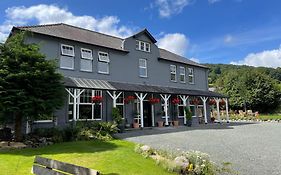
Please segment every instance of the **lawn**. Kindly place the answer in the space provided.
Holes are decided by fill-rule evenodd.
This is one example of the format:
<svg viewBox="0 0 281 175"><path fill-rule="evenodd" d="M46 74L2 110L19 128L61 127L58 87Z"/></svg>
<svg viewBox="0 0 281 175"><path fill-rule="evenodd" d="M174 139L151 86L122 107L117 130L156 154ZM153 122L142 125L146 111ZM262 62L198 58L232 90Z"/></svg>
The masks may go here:
<svg viewBox="0 0 281 175"><path fill-rule="evenodd" d="M0 151L0 175L14 175L19 174L24 175L31 174L31 169L35 154L50 158L98 170L103 174L119 175L138 175L153 174L158 175L173 174L167 172L163 169L155 164L155 162L151 159L147 159L134 152L135 143L119 140L114 140L106 142L98 141L89 141L67 142L44 147L31 149L29 148L18 150Z"/></svg>
<svg viewBox="0 0 281 175"><path fill-rule="evenodd" d="M259 117L259 119L264 120L279 120L277 119L281 120L281 115L275 114L270 114L264 115L266 114L260 114Z"/></svg>

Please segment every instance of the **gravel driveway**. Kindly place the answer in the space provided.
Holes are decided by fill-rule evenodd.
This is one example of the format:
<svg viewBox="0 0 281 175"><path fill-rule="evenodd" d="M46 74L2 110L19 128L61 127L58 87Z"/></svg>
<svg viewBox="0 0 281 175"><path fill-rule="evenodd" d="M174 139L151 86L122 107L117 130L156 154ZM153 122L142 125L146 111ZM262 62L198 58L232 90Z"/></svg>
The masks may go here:
<svg viewBox="0 0 281 175"><path fill-rule="evenodd" d="M150 130L148 129L136 131L131 131L118 135L121 138L135 142L149 145L155 148L159 148L171 151L176 150L198 150L210 154L213 161L218 162L231 162L233 168L239 172L239 174L248 175L281 175L281 123L232 123L230 124L224 124L220 125L216 124L210 124L198 127L186 128L188 127L183 127L175 129L173 128L155 128Z"/></svg>

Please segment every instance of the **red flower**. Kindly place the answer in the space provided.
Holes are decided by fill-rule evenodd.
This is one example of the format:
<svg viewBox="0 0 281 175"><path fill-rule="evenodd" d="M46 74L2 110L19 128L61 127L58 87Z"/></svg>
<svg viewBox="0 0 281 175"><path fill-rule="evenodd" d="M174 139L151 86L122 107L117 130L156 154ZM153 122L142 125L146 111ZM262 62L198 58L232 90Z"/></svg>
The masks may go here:
<svg viewBox="0 0 281 175"><path fill-rule="evenodd" d="M132 103L135 99L135 97L133 96L129 96L126 98L124 98L124 103L129 104L127 103Z"/></svg>
<svg viewBox="0 0 281 175"><path fill-rule="evenodd" d="M209 101L209 105L215 105L216 103L217 102L213 99L210 99Z"/></svg>
<svg viewBox="0 0 281 175"><path fill-rule="evenodd" d="M160 102L160 99L158 98L150 98L149 101L151 104L155 104Z"/></svg>
<svg viewBox="0 0 281 175"><path fill-rule="evenodd" d="M220 107L221 106L224 106L226 103L223 99L219 102Z"/></svg>
<svg viewBox="0 0 281 175"><path fill-rule="evenodd" d="M102 101L102 96L93 96L92 99L92 103L101 103Z"/></svg>
<svg viewBox="0 0 281 175"><path fill-rule="evenodd" d="M174 98L173 100L172 98L172 103L175 104L179 104L180 103L180 99L178 98Z"/></svg>
<svg viewBox="0 0 281 175"><path fill-rule="evenodd" d="M196 98L194 98L190 103L190 104L197 105L201 102Z"/></svg>

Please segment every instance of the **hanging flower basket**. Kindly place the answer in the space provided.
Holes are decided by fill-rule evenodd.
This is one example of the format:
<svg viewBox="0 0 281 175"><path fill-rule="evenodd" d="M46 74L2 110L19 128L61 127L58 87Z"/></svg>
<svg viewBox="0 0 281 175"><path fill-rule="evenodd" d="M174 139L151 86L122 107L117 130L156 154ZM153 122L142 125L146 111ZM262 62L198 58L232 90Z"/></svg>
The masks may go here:
<svg viewBox="0 0 281 175"><path fill-rule="evenodd" d="M172 104L174 104L175 105L180 103L180 99L178 98L173 98L172 100Z"/></svg>
<svg viewBox="0 0 281 175"><path fill-rule="evenodd" d="M198 105L200 102L200 100L196 98L195 98L189 103L193 105Z"/></svg>
<svg viewBox="0 0 281 175"><path fill-rule="evenodd" d="M225 106L226 102L222 99L221 101L220 99L219 105L221 106Z"/></svg>
<svg viewBox="0 0 281 175"><path fill-rule="evenodd" d="M135 97L133 96L129 96L125 98L124 99L124 103L129 104L129 103L133 103L135 99Z"/></svg>
<svg viewBox="0 0 281 175"><path fill-rule="evenodd" d="M160 102L160 99L158 98L150 98L149 101L151 104L156 104Z"/></svg>
<svg viewBox="0 0 281 175"><path fill-rule="evenodd" d="M92 99L92 103L98 104L102 102L102 96L93 96Z"/></svg>
<svg viewBox="0 0 281 175"><path fill-rule="evenodd" d="M210 99L209 101L209 105L213 106L213 105L217 104L216 103L215 99Z"/></svg>

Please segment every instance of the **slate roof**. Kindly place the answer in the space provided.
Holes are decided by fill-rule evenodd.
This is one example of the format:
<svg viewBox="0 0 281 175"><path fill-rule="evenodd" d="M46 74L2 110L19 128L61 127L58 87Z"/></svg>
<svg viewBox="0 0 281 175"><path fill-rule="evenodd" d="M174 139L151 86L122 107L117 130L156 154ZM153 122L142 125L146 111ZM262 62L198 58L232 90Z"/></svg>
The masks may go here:
<svg viewBox="0 0 281 175"><path fill-rule="evenodd" d="M171 52L161 48L159 48L160 57L157 59L171 61L181 63L195 66L199 67L206 68L208 69L209 68L205 66L195 62L186 58Z"/></svg>
<svg viewBox="0 0 281 175"><path fill-rule="evenodd" d="M54 24L38 25L30 26L14 27L13 30L24 30L29 31L40 34L65 39L100 46L120 51L128 52L121 47L123 47L123 43L125 39L105 34L93 31L63 23L57 23L59 24ZM171 52L164 49L159 48L160 56L158 59L181 63L195 66L205 68L209 68L205 66L195 62L176 54ZM153 43L157 42L155 38L151 35L147 29L144 29L139 32L131 36L136 36L144 33L148 35L153 42Z"/></svg>
<svg viewBox="0 0 281 175"><path fill-rule="evenodd" d="M97 32L70 25L62 23L58 23L60 24L39 25L33 26L13 27L16 29L24 30L29 31L40 34L47 35L60 38L76 41L84 43L91 44L108 48L124 51L122 47L124 39L112 36Z"/></svg>

